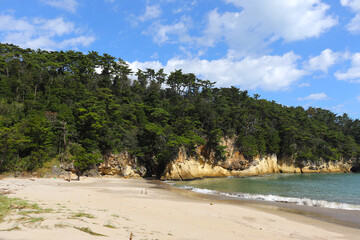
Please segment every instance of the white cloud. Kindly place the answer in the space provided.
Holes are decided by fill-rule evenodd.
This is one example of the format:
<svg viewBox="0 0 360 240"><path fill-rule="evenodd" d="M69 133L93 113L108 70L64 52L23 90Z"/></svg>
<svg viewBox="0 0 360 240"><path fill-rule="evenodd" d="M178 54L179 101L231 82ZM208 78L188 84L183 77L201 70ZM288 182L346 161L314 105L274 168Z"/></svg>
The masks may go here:
<svg viewBox="0 0 360 240"><path fill-rule="evenodd" d="M342 6L350 7L354 12L360 12L360 1L358 0L340 0Z"/></svg>
<svg viewBox="0 0 360 240"><path fill-rule="evenodd" d="M181 20L171 25L165 25L158 23L153 24L148 31L147 31L143 33L153 35L153 39L156 43L160 44L167 43L189 43L193 41L191 36L189 35L188 30L192 23L191 19L187 17L183 17Z"/></svg>
<svg viewBox="0 0 360 240"><path fill-rule="evenodd" d="M138 19L143 22L153 19L159 18L161 15L161 9L158 5L155 5L151 6L146 6L146 10L144 15L140 16Z"/></svg>
<svg viewBox="0 0 360 240"><path fill-rule="evenodd" d="M336 63L340 61L342 57L342 54L338 52L334 52L330 49L324 49L326 50L322 51L320 55L310 58L308 62L305 67L307 70L311 71L315 71L320 70L326 73L328 72L328 69Z"/></svg>
<svg viewBox="0 0 360 240"><path fill-rule="evenodd" d="M155 69L153 70L158 70L162 68L166 68L166 74L171 73L169 72L173 70L168 71L166 66L164 66L161 62L157 61L153 61L141 62L135 61L131 63L129 62L128 61L129 67L134 71L132 72L137 72L137 69L146 70L146 68ZM169 61L171 61L170 59Z"/></svg>
<svg viewBox="0 0 360 240"><path fill-rule="evenodd" d="M158 52L154 52L150 57L152 59L158 59L159 57L159 56Z"/></svg>
<svg viewBox="0 0 360 240"><path fill-rule="evenodd" d="M8 15L0 15L0 30L1 32L12 31L24 32L27 31L34 31L34 26L28 22L27 21L26 19L14 19L12 16Z"/></svg>
<svg viewBox="0 0 360 240"><path fill-rule="evenodd" d="M355 53L350 56L351 62L351 67L344 72L337 71L335 74L335 76L338 80L342 80L347 81L351 83L360 83L360 53Z"/></svg>
<svg viewBox="0 0 360 240"><path fill-rule="evenodd" d="M263 89L267 91L271 91L286 90L295 82L305 75L305 71L299 70L297 67L297 62L299 57L292 52L288 52L282 56L265 56L256 58L252 57L247 57L238 61L228 58L209 61L210 60L190 59L182 59L174 58L169 60L165 66L158 61L144 62L135 62L129 63L133 70L150 68L158 70L157 69L163 68L167 74L176 69L182 69L184 73L187 72L192 72L202 79L205 79L216 82L218 87L238 86L244 89Z"/></svg>
<svg viewBox="0 0 360 240"><path fill-rule="evenodd" d="M93 36L86 36L82 35L78 36L80 29L76 28L74 23L68 21L60 17L52 19L44 19L40 18L30 19L27 18L17 19L9 15L0 15L0 41L15 44L25 48L29 48L36 49L41 48L50 50L62 48L82 46L87 46L92 43L95 39Z"/></svg>
<svg viewBox="0 0 360 240"><path fill-rule="evenodd" d="M86 47L88 46L95 41L95 37L91 36L78 36L80 37L76 37L64 40L58 44L62 47L60 48L65 48L69 46L78 46L80 45Z"/></svg>
<svg viewBox="0 0 360 240"><path fill-rule="evenodd" d="M205 27L201 27L202 23L195 26L191 17L187 16L177 20L170 24L166 24L158 22L154 23L150 28L142 33L153 35L153 41L159 44L170 43L180 43L187 44L187 47L197 47L203 51L210 47L214 47L221 43L225 43L228 49L227 58L242 58L246 56L259 56L269 54L270 50L269 45L279 40L286 42L290 42L304 40L310 38L318 37L338 23L337 17L332 16L327 13L330 7L321 0L293 0L289 1L279 0L254 0L250 1L246 0L224 0L227 4L231 4L235 6L235 11L229 11L221 12L217 9L210 11L205 20ZM193 33L196 28L196 34Z"/></svg>
<svg viewBox="0 0 360 240"><path fill-rule="evenodd" d="M333 111L338 114L343 114L344 112L344 105L342 104L337 105L330 108L332 109L329 110Z"/></svg>
<svg viewBox="0 0 360 240"><path fill-rule="evenodd" d="M311 86L310 83L302 83L297 86L302 88L303 87L310 87Z"/></svg>
<svg viewBox="0 0 360 240"><path fill-rule="evenodd" d="M71 22L65 21L63 18L59 17L61 18L50 19L50 20L38 18L34 19L33 24L37 25L40 31L46 32L51 35L53 36L57 35L58 36L63 36L63 35L71 33L75 31L75 25Z"/></svg>
<svg viewBox="0 0 360 240"><path fill-rule="evenodd" d="M237 12L229 12L219 13L217 9L211 11L208 15L208 24L204 36L199 39L199 43L209 46L213 46L216 42L224 40L239 56L243 56L266 49L269 44L277 40L282 39L286 42L298 41L319 36L338 23L337 18L327 15L327 11L331 7L320 0L294 0L290 1L278 0L254 0L250 1L246 0L225 0L226 3L230 3L242 9Z"/></svg>
<svg viewBox="0 0 360 240"><path fill-rule="evenodd" d="M195 6L197 5L197 1L195 0L193 1L186 1L182 3L182 6L174 10L173 11L174 15L175 14L181 13L187 11L191 11L194 7Z"/></svg>
<svg viewBox="0 0 360 240"><path fill-rule="evenodd" d="M359 14L355 14L357 15L351 20L349 24L347 24L347 28L349 32L353 34L357 34L360 33L360 12Z"/></svg>
<svg viewBox="0 0 360 240"><path fill-rule="evenodd" d="M311 100L316 101L323 100L327 100L330 98L324 93L314 93L316 94L311 94L308 96L300 98L297 99L300 101Z"/></svg>
<svg viewBox="0 0 360 240"><path fill-rule="evenodd" d="M351 33L354 34L359 34L360 32L360 1L358 0L341 0L341 5L345 7L349 7L352 11L356 13L355 17L346 25L347 30Z"/></svg>
<svg viewBox="0 0 360 240"><path fill-rule="evenodd" d="M75 13L77 8L78 4L77 0L40 0L44 3L51 6L58 8L63 9L70 12Z"/></svg>

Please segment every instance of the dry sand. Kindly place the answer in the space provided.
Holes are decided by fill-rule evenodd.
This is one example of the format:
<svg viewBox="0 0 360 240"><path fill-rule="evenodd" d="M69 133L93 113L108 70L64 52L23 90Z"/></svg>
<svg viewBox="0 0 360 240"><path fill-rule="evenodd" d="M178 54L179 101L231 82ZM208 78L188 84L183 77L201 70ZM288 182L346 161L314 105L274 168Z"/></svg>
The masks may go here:
<svg viewBox="0 0 360 240"><path fill-rule="evenodd" d="M134 239L219 239L244 239L248 240L255 239L327 239L360 239L360 229L353 229L300 216L294 215L290 217L280 212L268 213L251 207L211 200L190 198L171 191L159 188L157 184L142 179L136 180L117 179L113 178L89 179L67 182L61 179L14 179L9 178L0 180L0 189L13 191L7 196L20 198L37 203L44 208L52 208L53 212L40 214L44 221L24 224L14 219L20 216L14 215L8 216L6 221L0 224L0 230L10 229L17 225L21 230L0 231L0 239L18 239L47 239L129 239L132 233ZM107 236L94 236L80 230L80 228L89 228L93 231Z"/></svg>

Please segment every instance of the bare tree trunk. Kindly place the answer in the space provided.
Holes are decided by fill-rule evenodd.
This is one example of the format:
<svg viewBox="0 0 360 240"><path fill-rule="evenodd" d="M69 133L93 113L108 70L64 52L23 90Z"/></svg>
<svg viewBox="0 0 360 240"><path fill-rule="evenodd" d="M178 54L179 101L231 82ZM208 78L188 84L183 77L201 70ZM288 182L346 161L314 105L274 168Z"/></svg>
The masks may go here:
<svg viewBox="0 0 360 240"><path fill-rule="evenodd" d="M66 149L66 143L67 145L66 140L66 126L67 122L64 122L63 125L63 135L64 149Z"/></svg>
<svg viewBox="0 0 360 240"><path fill-rule="evenodd" d="M36 101L37 90L38 84L35 85L34 96L34 101Z"/></svg>
<svg viewBox="0 0 360 240"><path fill-rule="evenodd" d="M19 87L17 87L16 90L16 100L18 103L19 100L19 96L20 98L19 93Z"/></svg>

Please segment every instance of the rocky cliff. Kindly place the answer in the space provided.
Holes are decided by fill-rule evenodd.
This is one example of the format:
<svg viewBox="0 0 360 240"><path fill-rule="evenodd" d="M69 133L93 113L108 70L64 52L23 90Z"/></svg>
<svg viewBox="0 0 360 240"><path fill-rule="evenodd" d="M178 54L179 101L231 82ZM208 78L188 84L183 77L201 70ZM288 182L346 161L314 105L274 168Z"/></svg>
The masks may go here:
<svg viewBox="0 0 360 240"><path fill-rule="evenodd" d="M346 163L342 161L332 162L319 161L315 163L308 161L301 164L301 168L296 164L294 160L290 158L278 159L276 155L261 157L256 157L252 160L248 160L234 147L235 139L223 139L221 144L227 147L226 160L224 161L218 161L214 158L215 154L206 150L204 146L197 148L195 156L189 155L184 149L180 149L177 158L167 165L161 179L166 180L187 180L199 178L210 177L244 176L261 175L275 173L303 173L336 172L349 172L352 167L351 163Z"/></svg>
<svg viewBox="0 0 360 240"><path fill-rule="evenodd" d="M180 149L176 158L167 165L161 177L162 180L188 180L207 177L250 176L262 175L274 173L318 173L322 172L326 173L333 172L360 172L360 166L354 165L348 161L326 162L320 160L316 163L309 161L305 161L297 164L293 158L286 158L278 159L276 155L263 156L263 157L258 156L251 160L245 158L238 150L235 146L236 139L224 138L220 144L226 147L226 160L220 161L215 157L215 153L204 146L201 146L196 149L196 154L189 155L184 148ZM95 169L85 172L84 175L95 177L105 175L119 176L127 178L134 178L146 176L146 168L138 164L138 160L125 151L119 154L110 154L106 156L104 162ZM59 177L70 178L76 178L73 164L62 164L57 171L52 171ZM70 174L75 175L71 177Z"/></svg>
<svg viewBox="0 0 360 240"><path fill-rule="evenodd" d="M133 178L142 177L146 174L146 170L145 167L137 165L137 160L131 156L128 152L125 151L117 155L111 154L105 157L104 163L101 164L98 168L99 172L103 175L115 175L125 177Z"/></svg>

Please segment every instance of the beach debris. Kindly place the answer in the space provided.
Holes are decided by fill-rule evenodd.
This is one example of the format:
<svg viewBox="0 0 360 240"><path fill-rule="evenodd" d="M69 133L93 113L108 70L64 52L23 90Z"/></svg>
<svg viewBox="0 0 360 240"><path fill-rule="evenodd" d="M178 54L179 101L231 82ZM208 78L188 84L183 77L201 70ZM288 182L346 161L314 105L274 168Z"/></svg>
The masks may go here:
<svg viewBox="0 0 360 240"><path fill-rule="evenodd" d="M5 195L15 193L11 190L6 188L1 188L0 190L0 194L1 194Z"/></svg>
<svg viewBox="0 0 360 240"><path fill-rule="evenodd" d="M74 226L73 228L77 229L78 230L82 231L94 236L102 236L106 237L107 236L99 233L97 233L93 231L88 227L78 227Z"/></svg>
<svg viewBox="0 0 360 240"><path fill-rule="evenodd" d="M35 179L31 179L33 178L29 179L31 181L35 181Z"/></svg>
<svg viewBox="0 0 360 240"><path fill-rule="evenodd" d="M132 232L131 232L129 240L133 240L133 236L134 236Z"/></svg>
<svg viewBox="0 0 360 240"><path fill-rule="evenodd" d="M215 204L210 202L210 205L214 205Z"/></svg>

